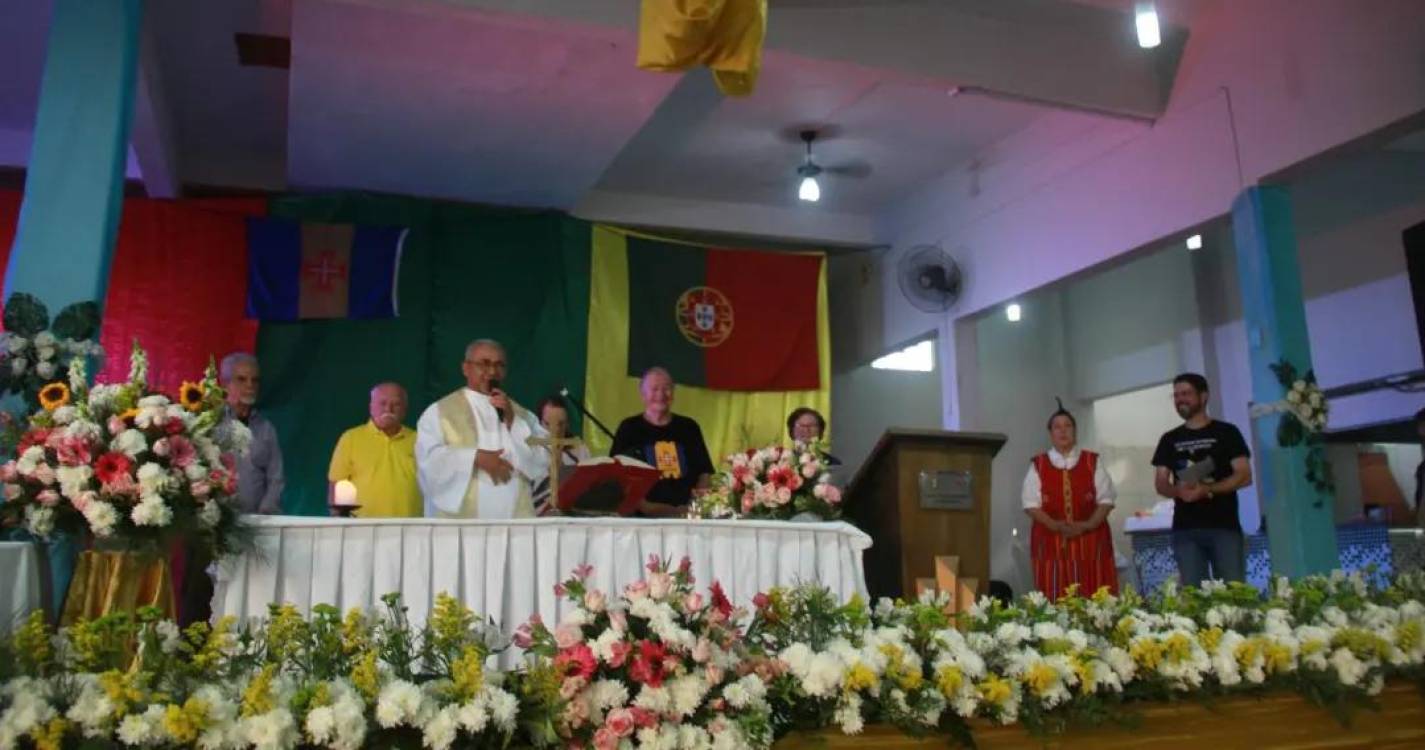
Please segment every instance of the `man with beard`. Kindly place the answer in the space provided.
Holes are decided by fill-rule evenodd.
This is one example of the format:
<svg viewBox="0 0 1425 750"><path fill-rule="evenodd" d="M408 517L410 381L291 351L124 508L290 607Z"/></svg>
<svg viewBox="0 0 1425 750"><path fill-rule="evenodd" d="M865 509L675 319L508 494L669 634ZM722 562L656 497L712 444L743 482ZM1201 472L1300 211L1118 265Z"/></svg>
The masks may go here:
<svg viewBox="0 0 1425 750"><path fill-rule="evenodd" d="M1173 545L1181 579L1184 585L1198 585L1209 578L1228 581L1245 581L1245 546L1238 515L1237 490L1251 484L1250 451L1240 431L1232 424L1210 418L1207 413L1209 386L1202 374L1183 373L1173 380L1174 407L1185 423L1162 436L1151 463L1156 467L1155 488L1160 495L1174 500Z"/></svg>
<svg viewBox="0 0 1425 750"><path fill-rule="evenodd" d="M403 424L408 408L406 390L395 382L383 382L371 389L368 409L370 420L344 432L335 447L328 471L329 503L333 502L335 483L344 480L354 483L359 510L355 514L360 517L421 517L423 513L422 495L417 481L414 449L417 433Z"/></svg>

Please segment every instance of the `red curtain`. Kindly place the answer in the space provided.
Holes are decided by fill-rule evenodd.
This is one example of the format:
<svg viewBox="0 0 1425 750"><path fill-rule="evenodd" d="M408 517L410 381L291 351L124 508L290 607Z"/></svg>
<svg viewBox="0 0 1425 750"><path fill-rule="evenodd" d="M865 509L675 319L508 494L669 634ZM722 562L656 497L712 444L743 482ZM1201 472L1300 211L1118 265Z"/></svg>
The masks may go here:
<svg viewBox="0 0 1425 750"><path fill-rule="evenodd" d="M150 355L150 384L173 394L182 381L199 379L210 356L218 358L233 350L253 351L258 322L244 319L247 270L244 217L266 213L265 199L175 200L125 198L103 313L101 341L108 353L98 380L107 383L127 377L129 349L136 338ZM20 200L18 191L0 191L0 262L8 262Z"/></svg>

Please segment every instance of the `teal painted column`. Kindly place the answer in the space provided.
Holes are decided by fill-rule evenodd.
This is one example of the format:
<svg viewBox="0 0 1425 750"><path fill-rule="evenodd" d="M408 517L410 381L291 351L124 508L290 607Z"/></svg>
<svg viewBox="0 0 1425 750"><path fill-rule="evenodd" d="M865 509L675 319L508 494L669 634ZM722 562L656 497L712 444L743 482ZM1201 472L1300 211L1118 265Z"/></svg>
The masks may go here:
<svg viewBox="0 0 1425 750"><path fill-rule="evenodd" d="M12 292L26 292L41 298L53 315L70 303L94 300L102 305L120 213L140 37L142 0L55 0L23 199L4 289L6 299Z"/></svg>
<svg viewBox="0 0 1425 750"><path fill-rule="evenodd" d="M1285 391L1270 367L1285 358L1301 373L1313 369L1289 195L1285 188L1272 186L1248 188L1234 201L1232 214L1245 326L1248 339L1253 403L1262 404L1283 400ZM1315 489L1306 479L1306 446L1283 448L1277 445L1277 425L1283 414L1270 414L1253 420L1257 472L1254 478L1266 519L1274 573L1295 577L1339 568L1334 522L1334 498Z"/></svg>
<svg viewBox="0 0 1425 750"><path fill-rule="evenodd" d="M23 291L41 299L53 315L74 302L93 301L102 307L121 208L140 39L143 0L54 0L38 108L19 221L5 277L4 296ZM56 536L47 548L50 571L50 612L57 618L71 578L78 551L77 539Z"/></svg>

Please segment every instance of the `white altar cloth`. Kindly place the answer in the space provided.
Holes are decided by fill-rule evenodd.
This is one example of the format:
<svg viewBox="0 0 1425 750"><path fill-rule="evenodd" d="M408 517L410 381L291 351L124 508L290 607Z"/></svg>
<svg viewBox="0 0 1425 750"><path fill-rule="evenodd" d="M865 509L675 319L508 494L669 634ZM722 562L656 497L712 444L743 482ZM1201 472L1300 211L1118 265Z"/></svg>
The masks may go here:
<svg viewBox="0 0 1425 750"><path fill-rule="evenodd" d="M750 607L753 596L774 586L810 582L823 584L844 600L855 593L866 594L862 552L871 545L870 537L850 524L610 518L582 519L560 518L490 521L447 519L348 519L313 517L249 516L257 531L258 552L222 562L215 577L214 616L235 615L241 620L266 616L270 603L290 602L306 613L313 604L329 603L341 609L378 607L382 595L399 591L413 625L422 626L438 592L451 593L481 616L489 616L508 634L537 611L549 623L556 623L570 605L554 595L554 585L568 578L575 567L588 562L594 569L589 584L613 595L642 576L650 554L671 558L674 565L687 554L700 592L718 579L733 604Z"/></svg>
<svg viewBox="0 0 1425 750"><path fill-rule="evenodd" d="M7 634L22 624L32 611L40 609L42 605L41 574L38 546L31 542L7 542L0 542L0 621L0 633Z"/></svg>

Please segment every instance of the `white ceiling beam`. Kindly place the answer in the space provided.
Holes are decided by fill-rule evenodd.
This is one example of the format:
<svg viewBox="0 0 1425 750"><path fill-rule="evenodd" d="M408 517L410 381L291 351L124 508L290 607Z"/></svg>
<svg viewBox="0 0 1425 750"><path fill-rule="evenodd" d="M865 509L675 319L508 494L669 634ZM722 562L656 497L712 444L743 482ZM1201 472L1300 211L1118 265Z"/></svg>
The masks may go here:
<svg viewBox="0 0 1425 750"><path fill-rule="evenodd" d="M178 168L175 140L177 136L171 111L168 105L162 70L155 45L155 14L151 12L146 15L141 39L130 138L130 145L137 160L147 195L156 198L174 198L180 196L182 185Z"/></svg>

